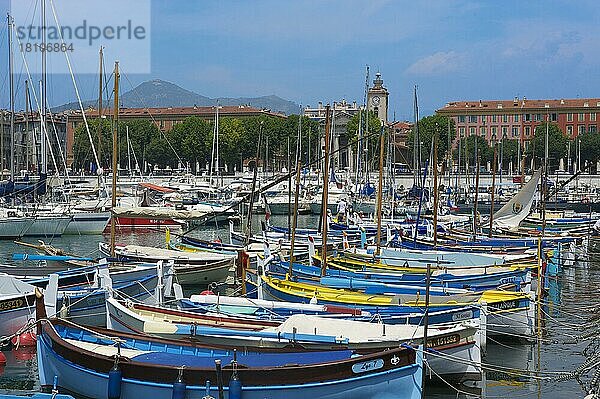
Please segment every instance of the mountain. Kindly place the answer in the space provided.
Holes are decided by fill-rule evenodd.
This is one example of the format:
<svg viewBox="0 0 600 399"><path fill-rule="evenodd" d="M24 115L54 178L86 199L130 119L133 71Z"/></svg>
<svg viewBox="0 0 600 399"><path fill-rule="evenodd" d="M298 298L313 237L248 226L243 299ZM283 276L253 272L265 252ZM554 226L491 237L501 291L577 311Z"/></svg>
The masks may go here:
<svg viewBox="0 0 600 399"><path fill-rule="evenodd" d="M121 106L129 108L175 107L194 106L211 106L216 104L217 99L210 98L185 89L175 84L157 79L144 82L133 89L122 94L120 98ZM236 98L218 98L220 105L247 105L261 109L270 109L271 111L283 113L287 115L299 112L299 105L291 101L286 100L274 95L269 96ZM71 109L79 109L78 102L73 102L53 108L53 112L58 112ZM97 100L89 100L83 102L84 108L93 107L97 106Z"/></svg>

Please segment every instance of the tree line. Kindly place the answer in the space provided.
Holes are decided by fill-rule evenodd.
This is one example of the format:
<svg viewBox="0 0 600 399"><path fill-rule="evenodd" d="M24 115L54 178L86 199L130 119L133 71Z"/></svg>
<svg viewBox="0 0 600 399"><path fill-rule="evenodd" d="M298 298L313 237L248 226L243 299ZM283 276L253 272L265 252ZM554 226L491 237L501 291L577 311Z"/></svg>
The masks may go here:
<svg viewBox="0 0 600 399"><path fill-rule="evenodd" d="M501 138L496 141L497 163L502 157L502 169L507 171L511 162L515 170L521 161L519 154L525 157L526 168L536 168L541 166L545 157L545 136L548 131L548 166L551 171L557 170L560 166L561 158L567 167L569 147L571 163L580 153L582 169L585 164L596 163L600 160L600 133L588 132L581 134L576 138L572 140L563 132L557 124L544 122L536 127L533 138L528 141L527 148L519 148L519 139ZM488 163L493 163L494 149L494 143L490 144L483 136L475 135L458 138L456 127L452 119L441 115L433 115L422 118L417 125L419 136L422 168L429 157L433 136L437 131L438 137L438 159L445 159L450 144L451 156L456 165L460 153L462 171L467 163L473 169L476 163L475 156L475 146L480 158L480 165L485 168ZM407 139L410 155L420 148L414 148L416 130L414 126ZM577 145L581 147L577 153Z"/></svg>
<svg viewBox="0 0 600 399"><path fill-rule="evenodd" d="M170 130L163 132L150 120L142 120L120 121L118 131L118 157L120 169L126 169L130 161L134 167L136 158L141 171L156 168L183 168L195 173L203 171L210 162L213 150L214 120L208 120L192 115L176 125ZM316 159L319 133L319 124L304 116L292 115L286 118L273 116L235 117L219 117L218 135L219 141L219 167L221 171L241 170L244 160L255 159L259 134L262 128L262 142L259 159L268 159L270 168L287 163L289 158L293 164L295 159L297 135L301 118L302 144L301 157L305 161ZM112 160L112 121L108 119L93 119L88 122L101 167L109 170ZM73 168L77 170L95 171L97 167L87 131L84 125L79 125L74 132ZM99 139L97 132L99 123L101 135Z"/></svg>

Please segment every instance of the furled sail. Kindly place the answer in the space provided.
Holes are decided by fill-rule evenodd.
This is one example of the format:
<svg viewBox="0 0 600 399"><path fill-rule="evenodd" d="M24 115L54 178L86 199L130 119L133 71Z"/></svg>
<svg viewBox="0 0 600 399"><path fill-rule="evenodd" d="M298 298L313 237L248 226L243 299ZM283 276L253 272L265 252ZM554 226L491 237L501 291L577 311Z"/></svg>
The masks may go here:
<svg viewBox="0 0 600 399"><path fill-rule="evenodd" d="M519 226L520 222L528 216L532 206L541 175L541 168L536 171L532 177L513 198L494 214L493 219L494 217L493 223L495 227L513 229Z"/></svg>

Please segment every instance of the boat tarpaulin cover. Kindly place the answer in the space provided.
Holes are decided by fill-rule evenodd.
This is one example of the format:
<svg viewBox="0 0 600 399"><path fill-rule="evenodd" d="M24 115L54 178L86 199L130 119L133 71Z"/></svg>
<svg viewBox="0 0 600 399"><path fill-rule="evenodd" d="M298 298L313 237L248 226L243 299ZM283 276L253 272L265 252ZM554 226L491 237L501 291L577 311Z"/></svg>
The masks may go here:
<svg viewBox="0 0 600 399"><path fill-rule="evenodd" d="M203 211L191 210L182 210L166 207L114 207L113 212L114 216L129 217L148 218L157 219L178 219L182 220L199 219L207 217L209 213Z"/></svg>
<svg viewBox="0 0 600 399"><path fill-rule="evenodd" d="M175 190L165 187L161 186L151 183L140 183L139 185L150 190L159 192L164 193L171 193L175 191Z"/></svg>

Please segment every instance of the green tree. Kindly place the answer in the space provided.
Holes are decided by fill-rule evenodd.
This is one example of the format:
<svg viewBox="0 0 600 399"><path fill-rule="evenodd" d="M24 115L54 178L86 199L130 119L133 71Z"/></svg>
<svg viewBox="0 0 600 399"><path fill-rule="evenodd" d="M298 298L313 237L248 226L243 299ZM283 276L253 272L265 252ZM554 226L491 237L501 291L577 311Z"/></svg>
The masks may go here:
<svg viewBox="0 0 600 399"><path fill-rule="evenodd" d="M520 162L518 158L519 152L519 143L518 139L503 139L501 143L502 148L503 166L504 169L507 169L510 162L515 166Z"/></svg>
<svg viewBox="0 0 600 399"><path fill-rule="evenodd" d="M549 169L556 169L559 165L559 160L565 156L567 152L567 148L568 138L556 124L552 123L548 124L545 122L536 127L535 134L529 146L527 153L528 156L532 156L538 161L534 164L541 165L545 155L545 141L546 131L548 128L548 143Z"/></svg>
<svg viewBox="0 0 600 399"><path fill-rule="evenodd" d="M88 121L89 132L92 138L96 152L100 159L100 163L105 169L111 165L112 155L112 122L108 119L92 119ZM74 158L73 167L76 169L90 170L90 166L96 164L87 129L84 124L80 124L74 131L74 135L73 154ZM98 137L97 130L99 122L101 125L101 130L100 147L98 147Z"/></svg>
<svg viewBox="0 0 600 399"><path fill-rule="evenodd" d="M467 162L472 171L476 164L475 157L475 143L477 143L477 151L479 154L481 167L485 167L488 162L493 162L493 147L489 145L487 141L483 136L474 135L461 139L458 143L461 147L461 169ZM458 147L454 149L454 158L458 160Z"/></svg>
<svg viewBox="0 0 600 399"><path fill-rule="evenodd" d="M582 164L582 169L586 162L594 164L600 160L600 134L596 133L588 132L579 135L575 140L580 140L580 149ZM576 148L574 144L571 148Z"/></svg>
<svg viewBox="0 0 600 399"><path fill-rule="evenodd" d="M448 150L448 142L452 143L456 137L456 129L453 120L441 115L433 115L422 118L418 123L418 128L419 140L421 143L421 161L424 162L429 158L434 134L437 132L438 136L438 159L444 159ZM415 149L414 146L416 130L413 128L409 134L407 142L412 153Z"/></svg>

